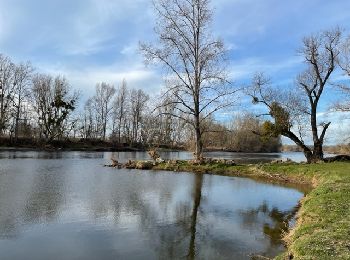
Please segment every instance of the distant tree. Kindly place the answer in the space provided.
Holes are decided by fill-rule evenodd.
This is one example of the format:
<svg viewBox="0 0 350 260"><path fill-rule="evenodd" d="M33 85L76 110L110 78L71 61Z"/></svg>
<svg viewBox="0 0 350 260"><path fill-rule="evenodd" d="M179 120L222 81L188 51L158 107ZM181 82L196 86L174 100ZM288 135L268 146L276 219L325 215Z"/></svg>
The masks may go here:
<svg viewBox="0 0 350 260"><path fill-rule="evenodd" d="M137 90L133 90L135 89L131 90L130 99L131 103L130 104L130 113L132 125L132 141L135 142L141 142L140 138L141 136L140 131L141 123L142 125L143 116L147 107L147 103L149 99L149 96L144 92L141 89Z"/></svg>
<svg viewBox="0 0 350 260"><path fill-rule="evenodd" d="M308 162L313 162L323 160L323 145L326 132L331 122L318 122L317 117L318 107L320 99L336 67L336 63L339 55L339 49L341 34L339 29L326 31L304 38L302 47L300 53L303 57L307 67L305 71L297 77L296 83L301 92L301 96L296 96L298 89L289 91L277 90L269 87L270 83L263 75L257 75L253 81L253 90L252 94L254 102L265 105L269 110L268 114L272 117L274 121L266 123L266 128L274 135L280 134L287 137L296 143L303 150ZM308 118L313 142L312 148L305 144L303 137L302 124L298 124L303 116ZM298 134L293 133L297 130Z"/></svg>
<svg viewBox="0 0 350 260"><path fill-rule="evenodd" d="M280 151L281 147L281 139L279 134L275 135L269 135L265 133L266 129L266 122L262 122L259 118L250 114L242 114L237 116L232 120L230 128L231 132L227 147L231 150L245 152L276 152Z"/></svg>
<svg viewBox="0 0 350 260"><path fill-rule="evenodd" d="M158 122L157 130L158 130L157 136L158 138L157 142L159 143L166 144L168 145L172 143L173 136L172 136L174 131L178 131L181 132L181 129L175 129L175 124L174 126L175 121L180 119L173 116L173 115L177 113L176 108L175 108L177 104L171 101L173 97L170 95L166 95L161 99L159 100L160 104L156 106L157 112L156 110Z"/></svg>
<svg viewBox="0 0 350 260"><path fill-rule="evenodd" d="M15 138L17 142L19 131L20 121L25 109L25 102L29 102L31 81L33 70L34 70L30 63L22 63L16 66L14 70L14 78L15 86L13 102L14 113L15 125Z"/></svg>
<svg viewBox="0 0 350 260"><path fill-rule="evenodd" d="M230 122L226 122L225 124L216 122L213 120L207 120L207 130L204 135L204 145L208 148L223 149L238 152L278 152L281 147L280 135L274 136L265 134L265 124L257 117L248 113L242 113L234 117Z"/></svg>
<svg viewBox="0 0 350 260"><path fill-rule="evenodd" d="M212 12L209 0L156 0L154 2L157 18L157 24L155 30L159 41L156 45L145 44L141 44L141 49L145 56L147 62L157 62L164 65L169 74L167 81L168 88L166 94L169 94L174 98L170 101L178 105L174 109L182 113L178 113L164 112L168 114L181 119L193 127L194 131L195 149L195 155L197 160L201 159L203 148L203 124L207 118L217 111L232 104L232 98L226 98L235 92L235 91L228 87L225 59L225 50L222 41L213 38L210 32L210 28L212 20Z"/></svg>
<svg viewBox="0 0 350 260"><path fill-rule="evenodd" d="M231 134L232 133L228 127L215 121L212 117L206 119L205 126L205 131L203 134L203 146L206 148L214 148L223 149L227 148L228 144Z"/></svg>
<svg viewBox="0 0 350 260"><path fill-rule="evenodd" d="M113 132L117 131L117 135L118 141L120 144L121 142L122 131L124 131L125 125L125 121L127 117L127 112L128 106L127 108L128 94L127 83L125 79L123 79L122 84L118 87L116 96L114 101L113 110ZM114 129L117 127L117 130Z"/></svg>
<svg viewBox="0 0 350 260"><path fill-rule="evenodd" d="M92 98L90 98L85 102L84 107L84 109L82 113L82 115L79 121L80 125L81 134L82 138L88 139L89 138L94 138L96 137L96 133L95 129L96 125L93 106L92 104L93 102Z"/></svg>
<svg viewBox="0 0 350 260"><path fill-rule="evenodd" d="M103 83L98 83L96 86L96 92L94 97L93 98L93 105L97 116L97 126L99 126L100 131L99 131L102 138L104 140L106 139L107 125L110 118L113 107L112 105L112 101L115 94L116 90L113 85L110 85L106 83L102 82Z"/></svg>
<svg viewBox="0 0 350 260"><path fill-rule="evenodd" d="M37 113L39 121L39 125L42 133L47 140L51 141L62 136L67 127L67 122L71 113L75 108L76 103L78 99L78 93L72 93L71 89L66 79L59 76L55 78L49 75L38 74L34 76L32 89L33 103Z"/></svg>
<svg viewBox="0 0 350 260"><path fill-rule="evenodd" d="M13 101L16 84L15 80L14 82L15 65L9 57L0 54L0 134L3 135L10 121L11 111L11 106Z"/></svg>

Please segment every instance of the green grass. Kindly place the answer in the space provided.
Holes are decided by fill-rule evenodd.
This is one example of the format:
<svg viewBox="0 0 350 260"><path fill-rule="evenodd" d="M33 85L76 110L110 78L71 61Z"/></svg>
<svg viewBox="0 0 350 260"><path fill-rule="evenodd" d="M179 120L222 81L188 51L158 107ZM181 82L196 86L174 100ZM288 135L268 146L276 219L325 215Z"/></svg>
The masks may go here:
<svg viewBox="0 0 350 260"><path fill-rule="evenodd" d="M329 164L324 164L289 166L266 166L264 170L275 173L278 172L283 173L289 176L299 176L300 178L307 179L314 183L315 188L303 199L298 215L298 221L296 226L286 238L288 245L288 252L283 256L278 257L278 259L284 259L287 254L292 255L296 259L350 259L350 163L331 163Z"/></svg>
<svg viewBox="0 0 350 260"><path fill-rule="evenodd" d="M200 173L208 173L231 176L244 176L262 179L277 182L307 184L313 185L313 188L301 202L301 206L297 215L298 219L295 227L285 238L287 245L287 251L275 259L312 259L316 260L343 259L350 259L350 163L341 162L318 164L276 164L254 165L230 166L222 164L192 165L184 161L180 161L173 165L165 163L155 166L153 169L179 171L188 171Z"/></svg>

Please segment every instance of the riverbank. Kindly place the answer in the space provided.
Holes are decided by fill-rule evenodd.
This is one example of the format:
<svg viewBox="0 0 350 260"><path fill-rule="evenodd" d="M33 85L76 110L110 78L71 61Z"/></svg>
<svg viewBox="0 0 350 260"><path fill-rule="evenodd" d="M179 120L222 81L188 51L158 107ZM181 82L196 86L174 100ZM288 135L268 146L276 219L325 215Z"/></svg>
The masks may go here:
<svg viewBox="0 0 350 260"><path fill-rule="evenodd" d="M284 237L287 247L287 251L282 255L275 258L278 259L350 259L350 209L349 205L350 191L350 162L340 162L313 164L303 164L289 163L253 165L228 165L224 163L214 163L198 165L194 165L187 161L170 161L161 163L154 165L148 163L145 168L155 170L180 171L194 172L200 174L213 174L229 176L236 176L249 177L266 181L280 183L290 183L306 185L310 185L312 189L300 203L300 208L297 214L297 221L296 226Z"/></svg>

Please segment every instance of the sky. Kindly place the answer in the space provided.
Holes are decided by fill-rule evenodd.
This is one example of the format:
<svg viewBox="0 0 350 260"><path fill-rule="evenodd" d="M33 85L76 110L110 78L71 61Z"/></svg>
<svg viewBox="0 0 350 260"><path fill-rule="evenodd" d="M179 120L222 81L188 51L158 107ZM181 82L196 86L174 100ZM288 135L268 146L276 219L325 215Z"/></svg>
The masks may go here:
<svg viewBox="0 0 350 260"><path fill-rule="evenodd" d="M155 67L146 67L138 47L140 41L149 42L155 39L154 27L155 19L151 0L0 0L0 52L10 57L16 62L30 60L38 72L65 75L73 87L81 91L83 100L92 95L97 82L103 81L117 86L125 77L130 87L139 88L150 94L159 93L163 85L161 71ZM350 35L350 0L284 0L212 0L214 15L212 31L214 35L222 39L229 51L228 56L230 61L229 72L232 80L239 85L248 82L256 71L263 71L271 77L273 82L284 88L292 87L296 75L305 68L301 57L296 54L303 37L322 30L340 26ZM333 119L337 137L327 141L334 144L342 136L348 122L346 116L328 112L328 104L339 96L331 91L323 96L319 117ZM218 113L218 119L225 120L238 111ZM341 78L341 74L335 76Z"/></svg>

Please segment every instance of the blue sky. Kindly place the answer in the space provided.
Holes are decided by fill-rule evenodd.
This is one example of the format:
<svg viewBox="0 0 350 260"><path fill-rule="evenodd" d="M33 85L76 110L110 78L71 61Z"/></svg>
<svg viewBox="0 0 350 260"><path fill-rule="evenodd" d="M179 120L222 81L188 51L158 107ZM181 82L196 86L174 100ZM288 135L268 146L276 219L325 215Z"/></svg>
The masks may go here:
<svg viewBox="0 0 350 260"><path fill-rule="evenodd" d="M142 57L138 50L138 41L153 41L154 16L149 0L0 0L0 52L12 57L16 61L31 61L38 71L66 75L73 87L82 90L83 99L92 94L96 83L104 81L118 85L123 78L127 80L130 87L141 88L150 93L158 93L162 85L162 76L157 68L144 66ZM247 82L256 71L264 71L271 76L274 82L284 88L291 87L295 77L304 67L296 51L300 46L302 37L318 31L339 25L349 33L350 19L350 0L292 0L211 0L215 11L213 30L214 34L222 38L229 49L230 67L230 74L236 83ZM326 112L328 101L337 95L329 91L324 97L321 112ZM341 115L337 115L339 124L344 120ZM335 115L324 114L334 119ZM338 129L344 126L338 124Z"/></svg>

